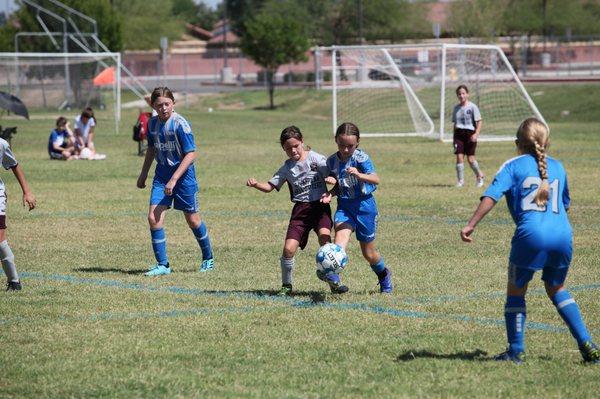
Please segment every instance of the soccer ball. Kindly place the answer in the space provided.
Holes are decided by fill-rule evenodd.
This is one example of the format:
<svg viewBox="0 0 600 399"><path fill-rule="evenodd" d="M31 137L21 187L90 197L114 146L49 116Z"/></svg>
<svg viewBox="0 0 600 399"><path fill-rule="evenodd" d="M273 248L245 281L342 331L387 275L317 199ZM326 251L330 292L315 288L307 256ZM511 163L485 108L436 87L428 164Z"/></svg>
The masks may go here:
<svg viewBox="0 0 600 399"><path fill-rule="evenodd" d="M342 247L336 244L328 243L317 250L316 259L317 270L327 275L332 274L339 274L348 262L348 256Z"/></svg>
<svg viewBox="0 0 600 399"><path fill-rule="evenodd" d="M92 152L89 148L85 147L87 148L83 148L80 153L80 159L91 159L92 157Z"/></svg>

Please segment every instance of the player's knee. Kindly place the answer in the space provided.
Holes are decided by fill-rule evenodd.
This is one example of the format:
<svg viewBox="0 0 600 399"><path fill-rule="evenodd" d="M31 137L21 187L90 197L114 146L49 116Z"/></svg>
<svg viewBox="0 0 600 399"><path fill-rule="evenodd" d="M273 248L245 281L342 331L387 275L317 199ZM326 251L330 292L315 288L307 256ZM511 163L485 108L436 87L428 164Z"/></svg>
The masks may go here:
<svg viewBox="0 0 600 399"><path fill-rule="evenodd" d="M545 289L548 296L551 299L555 296L557 292L558 292L564 288L564 284L552 285L546 281L545 284Z"/></svg>
<svg viewBox="0 0 600 399"><path fill-rule="evenodd" d="M292 246L286 246L288 245L284 246L283 253L282 252L283 257L289 259L294 257L295 256L296 248Z"/></svg>
<svg viewBox="0 0 600 399"><path fill-rule="evenodd" d="M189 227L192 229L198 228L201 224L201 219L199 214L198 213L188 214L186 212L185 217L186 221Z"/></svg>
<svg viewBox="0 0 600 399"><path fill-rule="evenodd" d="M156 228L160 227L160 223L159 220L157 220L154 214L152 212L148 214L148 222L150 227L152 228Z"/></svg>

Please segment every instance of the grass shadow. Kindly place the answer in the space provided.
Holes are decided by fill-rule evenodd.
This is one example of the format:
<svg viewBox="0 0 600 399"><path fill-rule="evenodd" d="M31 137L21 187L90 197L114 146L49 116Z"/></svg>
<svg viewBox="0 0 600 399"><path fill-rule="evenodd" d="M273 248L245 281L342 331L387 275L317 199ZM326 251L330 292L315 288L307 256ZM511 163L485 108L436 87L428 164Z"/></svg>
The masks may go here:
<svg viewBox="0 0 600 399"><path fill-rule="evenodd" d="M203 291L204 293L214 295L250 295L260 297L277 297L279 290L262 290L258 289L256 290L233 290L229 291L221 290L211 290ZM323 292L311 291L293 291L292 296L284 296L280 298L294 299L292 298L308 297L315 304L321 303L325 301L327 295Z"/></svg>
<svg viewBox="0 0 600 399"><path fill-rule="evenodd" d="M136 269L132 270L128 269L112 268L90 267L84 267L80 268L71 269L75 272L94 273L118 273L132 275L136 275L145 273L148 269Z"/></svg>
<svg viewBox="0 0 600 399"><path fill-rule="evenodd" d="M465 351L447 354L440 353L436 353L426 350L412 351L408 351L401 354L396 358L396 362L405 362L415 360L419 358L439 359L458 360L481 361L493 360L489 357L487 357L488 353L480 349L478 349L469 352Z"/></svg>

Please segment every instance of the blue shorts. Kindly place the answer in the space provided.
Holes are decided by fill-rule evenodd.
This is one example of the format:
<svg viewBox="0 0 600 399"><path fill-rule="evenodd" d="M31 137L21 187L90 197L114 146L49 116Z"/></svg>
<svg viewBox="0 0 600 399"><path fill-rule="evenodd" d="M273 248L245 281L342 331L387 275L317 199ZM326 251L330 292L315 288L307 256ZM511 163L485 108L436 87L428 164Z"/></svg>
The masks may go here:
<svg viewBox="0 0 600 399"><path fill-rule="evenodd" d="M199 206L197 198L197 190L195 187L185 188L176 186L171 196L166 195L164 191L165 185L157 181L153 181L152 189L150 199L150 205L160 205L170 207L174 204L174 209L182 211L186 213L197 213L199 210Z"/></svg>
<svg viewBox="0 0 600 399"><path fill-rule="evenodd" d="M522 288L531 281L536 270L528 269L519 267L509 261L508 272L508 280L517 287ZM569 267L564 267L557 268L549 267L545 267L543 270L541 279L552 287L561 285L565 282Z"/></svg>
<svg viewBox="0 0 600 399"><path fill-rule="evenodd" d="M370 196L357 202L342 202L338 201L338 206L335 213L334 222L335 226L345 223L351 226L353 231L355 231L357 240L360 242L368 243L375 240L377 227L378 213L374 197Z"/></svg>

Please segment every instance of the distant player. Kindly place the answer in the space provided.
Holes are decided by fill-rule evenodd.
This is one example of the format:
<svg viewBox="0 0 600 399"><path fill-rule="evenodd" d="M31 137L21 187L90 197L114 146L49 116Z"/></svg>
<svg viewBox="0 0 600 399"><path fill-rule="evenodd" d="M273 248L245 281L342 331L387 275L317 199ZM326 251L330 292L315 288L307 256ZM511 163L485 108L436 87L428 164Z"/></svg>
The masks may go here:
<svg viewBox="0 0 600 399"><path fill-rule="evenodd" d="M335 140L339 150L326 160L330 175L338 181L332 192L338 195L338 204L334 219L335 229L335 243L346 249L352 232L356 232L356 237L359 242L363 256L369 263L371 268L378 278L381 293L391 293L393 288L391 277L391 270L385 266L383 258L376 249L375 245L378 211L373 193L376 189L380 179L368 154L358 148L360 137L359 127L351 123L343 123L336 129ZM331 193L325 193L326 202L331 200Z"/></svg>
<svg viewBox="0 0 600 399"><path fill-rule="evenodd" d="M484 193L480 204L468 223L461 231L462 241L470 242L476 225L504 195L516 226L509 259L507 293L505 316L508 344L507 351L495 357L496 360L522 363L525 349L524 341L526 312L525 296L529 282L536 271L542 270L542 276L547 294L575 338L585 362L600 363L600 352L594 343L583 321L577 304L565 288L564 284L572 256L572 232L567 213L570 203L566 173L561 162L547 156L548 138L548 128L537 119L531 118L524 121L518 129L516 144L520 156L506 161L497 173L492 183Z"/></svg>
<svg viewBox="0 0 600 399"><path fill-rule="evenodd" d="M331 231L332 225L330 204L321 203L321 197L327 190L325 180L328 174L325 156L304 148L303 136L299 128L295 126L289 126L283 130L280 136L280 143L289 158L285 162L268 182L258 182L253 178L248 179L247 186L255 188L267 194L275 189L279 191L285 182L289 186L291 199L294 204L286 235L283 252L280 262L282 277L282 287L278 294L283 296L292 294L294 258L298 248L304 249L307 243L310 232L314 230L321 246L331 241ZM339 276L335 276L325 280L329 285L332 293L346 293L348 288L340 283Z"/></svg>
<svg viewBox="0 0 600 399"><path fill-rule="evenodd" d="M151 118L148 127L148 147L140 175L137 181L137 187L144 188L150 166L155 158L157 163L152 186L148 216L153 248L157 263L145 275L156 276L172 273L166 252L166 238L163 225L167 210L174 204L174 208L183 212L186 220L201 248L203 260L199 270L205 272L214 269L214 262L211 244L205 223L200 219L197 197L198 187L193 163L196 157L194 137L189 123L180 115L174 111L174 96L168 87L156 87L151 95L151 102L158 115Z"/></svg>
<svg viewBox="0 0 600 399"><path fill-rule="evenodd" d="M6 238L6 214L7 198L3 181L0 178L0 258L3 270L7 278L7 291L12 290L21 290L22 286L16 268L14 260L14 256ZM22 169L13 154L7 141L0 139L0 157L2 165L5 169L11 169L20 185L23 193L22 201L23 206L27 206L29 210L33 210L36 205L36 199L30 190Z"/></svg>
<svg viewBox="0 0 600 399"><path fill-rule="evenodd" d="M460 103L454 107L452 118L454 125L454 133L453 140L456 159L457 187L462 187L464 184L464 155L466 155L471 168L476 176L476 187L482 187L484 183L484 176L475 157L478 137L482 126L482 120L480 112L477 105L469 101L469 93L468 88L464 85L460 85L456 90L456 94Z"/></svg>

